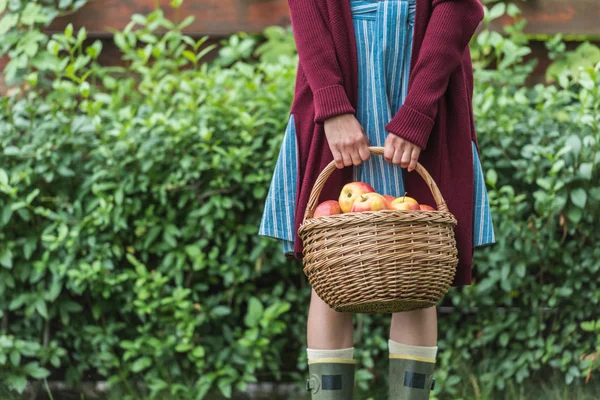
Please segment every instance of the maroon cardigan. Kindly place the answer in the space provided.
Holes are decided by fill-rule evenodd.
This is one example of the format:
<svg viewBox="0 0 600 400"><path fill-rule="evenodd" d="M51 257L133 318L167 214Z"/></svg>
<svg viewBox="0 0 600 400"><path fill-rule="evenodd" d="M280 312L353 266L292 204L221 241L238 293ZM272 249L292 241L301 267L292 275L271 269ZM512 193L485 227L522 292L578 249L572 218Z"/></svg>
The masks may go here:
<svg viewBox="0 0 600 400"><path fill-rule="evenodd" d="M405 101L385 129L423 148L419 161L430 173L438 185L451 211L457 219L456 235L459 258L459 263L453 286L470 285L473 253L472 234L474 196L472 142L476 137L472 108L473 76L469 47L469 42L483 16L483 8L478 0L416 0L416 13L408 93ZM297 258L302 259L302 243L296 232L302 222L312 187L322 169L333 159L324 131L323 122L330 117L347 113L354 113L357 103L358 69L356 45L349 0L288 0L299 59L294 99L291 110L294 117L298 146L299 162L295 220L296 235L294 252ZM335 170L321 194L320 200L337 199L342 186L352 178L352 168ZM406 175L405 184L409 195L428 205L434 202L430 191L415 171Z"/></svg>

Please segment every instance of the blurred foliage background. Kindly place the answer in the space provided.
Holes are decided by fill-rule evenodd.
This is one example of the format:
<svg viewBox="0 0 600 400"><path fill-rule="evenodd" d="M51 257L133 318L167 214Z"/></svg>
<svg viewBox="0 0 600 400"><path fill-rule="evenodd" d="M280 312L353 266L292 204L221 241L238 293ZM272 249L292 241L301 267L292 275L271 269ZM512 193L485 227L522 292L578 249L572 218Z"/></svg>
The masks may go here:
<svg viewBox="0 0 600 400"><path fill-rule="evenodd" d="M258 225L291 104L297 59L290 30L272 26L261 35L237 34L222 42L215 60L202 62L212 47L181 32L191 20L171 21L158 9L147 15L132 15L130 25L113 35L124 66L105 66L98 62L103 42L88 42L86 29L47 34L44 30L58 15L82 7L87 1L0 1L0 54L11 58L3 73L10 90L0 100L0 392L6 399L25 391L49 391L48 381L63 380L75 387L83 381L107 381L116 399L215 399L245 392L250 383L269 381L302 383L305 372L305 322L310 290L299 263L283 259L278 242L257 237ZM488 2L484 27L472 41L476 84L474 102L477 126L498 243L476 252L475 285L451 291L441 306L452 311L441 313L436 395L440 399L596 398L600 376L600 247L600 175L600 50L593 43L583 43L574 51L567 51L560 34L545 43L554 62L547 70L546 82L526 85L536 64L521 20L500 33L487 27L502 15L519 16L518 6ZM388 316L356 315L359 396L378 398L372 391L386 385Z"/></svg>

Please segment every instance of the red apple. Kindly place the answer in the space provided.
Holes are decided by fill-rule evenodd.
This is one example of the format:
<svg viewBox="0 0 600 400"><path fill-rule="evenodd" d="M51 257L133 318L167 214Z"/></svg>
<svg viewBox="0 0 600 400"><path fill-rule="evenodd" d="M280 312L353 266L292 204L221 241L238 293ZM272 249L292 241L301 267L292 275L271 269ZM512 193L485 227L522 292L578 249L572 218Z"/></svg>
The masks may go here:
<svg viewBox="0 0 600 400"><path fill-rule="evenodd" d="M413 198L406 196L401 196L392 201L390 205L390 209L399 210L419 210L420 208L418 202Z"/></svg>
<svg viewBox="0 0 600 400"><path fill-rule="evenodd" d="M391 209L390 205L392 201L396 200L394 199L396 198L390 195L383 195L389 208Z"/></svg>
<svg viewBox="0 0 600 400"><path fill-rule="evenodd" d="M377 193L371 192L362 195L357 199L354 202L351 209L351 212L378 211L388 209L386 200L383 196Z"/></svg>
<svg viewBox="0 0 600 400"><path fill-rule="evenodd" d="M428 205L422 204L420 204L420 210L430 211L434 211L437 210L433 207Z"/></svg>
<svg viewBox="0 0 600 400"><path fill-rule="evenodd" d="M339 203L335 200L328 200L319 204L316 208L313 216L318 217L338 214L342 213Z"/></svg>
<svg viewBox="0 0 600 400"><path fill-rule="evenodd" d="M376 191L369 185L363 182L353 182L345 185L340 193L339 202L342 212L348 212L350 211L355 200L362 195L368 193L372 193Z"/></svg>

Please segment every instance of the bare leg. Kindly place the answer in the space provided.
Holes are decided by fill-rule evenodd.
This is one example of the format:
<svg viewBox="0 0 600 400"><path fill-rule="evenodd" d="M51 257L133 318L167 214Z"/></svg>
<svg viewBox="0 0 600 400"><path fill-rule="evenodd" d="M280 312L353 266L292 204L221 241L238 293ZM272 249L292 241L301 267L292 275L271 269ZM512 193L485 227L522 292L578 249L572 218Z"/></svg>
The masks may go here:
<svg viewBox="0 0 600 400"><path fill-rule="evenodd" d="M432 347L437 345L437 311L435 306L430 308L398 313L393 313L390 329L390 339L396 342L413 346L425 346Z"/></svg>
<svg viewBox="0 0 600 400"><path fill-rule="evenodd" d="M316 293L313 288L311 294L311 298L308 316L307 331L307 340L308 348L330 350L348 348L353 347L353 337L354 333L353 324L353 313L342 313L332 310Z"/></svg>

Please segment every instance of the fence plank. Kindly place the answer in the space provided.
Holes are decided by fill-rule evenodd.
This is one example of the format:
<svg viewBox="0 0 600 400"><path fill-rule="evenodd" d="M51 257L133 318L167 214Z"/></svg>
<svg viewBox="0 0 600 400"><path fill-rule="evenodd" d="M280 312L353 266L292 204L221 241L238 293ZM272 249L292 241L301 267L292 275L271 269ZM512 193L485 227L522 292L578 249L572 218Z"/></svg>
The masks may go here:
<svg viewBox="0 0 600 400"><path fill-rule="evenodd" d="M530 34L549 35L553 35L557 33L562 33L568 35L583 35L600 36L600 0L528 0L527 2L519 1L514 2L522 9L522 16L528 21L525 32ZM498 22L491 25L496 29L500 29L502 24L508 24L512 21L510 17L504 16Z"/></svg>
<svg viewBox="0 0 600 400"><path fill-rule="evenodd" d="M258 32L270 25L279 25L284 26L290 24L287 0L186 0L178 11L169 6L170 0L158 0L169 18L173 18L179 15L181 19L192 14L196 19L193 24L186 29L187 33L193 35L205 35L224 36L238 31ZM529 21L525 32L533 34L554 34L560 32L570 35L591 35L600 36L600 0L528 0L527 2L515 1L523 11L523 16ZM133 13L150 13L155 5L155 0L95 0L74 15L62 18L52 25L51 30L62 30L70 21L77 27L85 26L93 37L101 37L109 34L109 28L122 29L128 22ZM496 30L511 21L509 17L504 17L492 25Z"/></svg>
<svg viewBox="0 0 600 400"><path fill-rule="evenodd" d="M224 36L238 31L259 32L269 25L286 25L290 23L287 0L188 0L184 2L180 9L176 10L169 6L170 0L158 0L168 18L180 20L190 15L195 16L195 21L184 31L191 35L203 35ZM130 20L131 15L135 13L146 14L153 11L155 4L155 0L97 0L88 4L75 14L57 19L50 27L50 31L63 30L68 23L72 23L77 28L85 26L91 37L102 37L110 34L110 28L117 29L122 29Z"/></svg>

